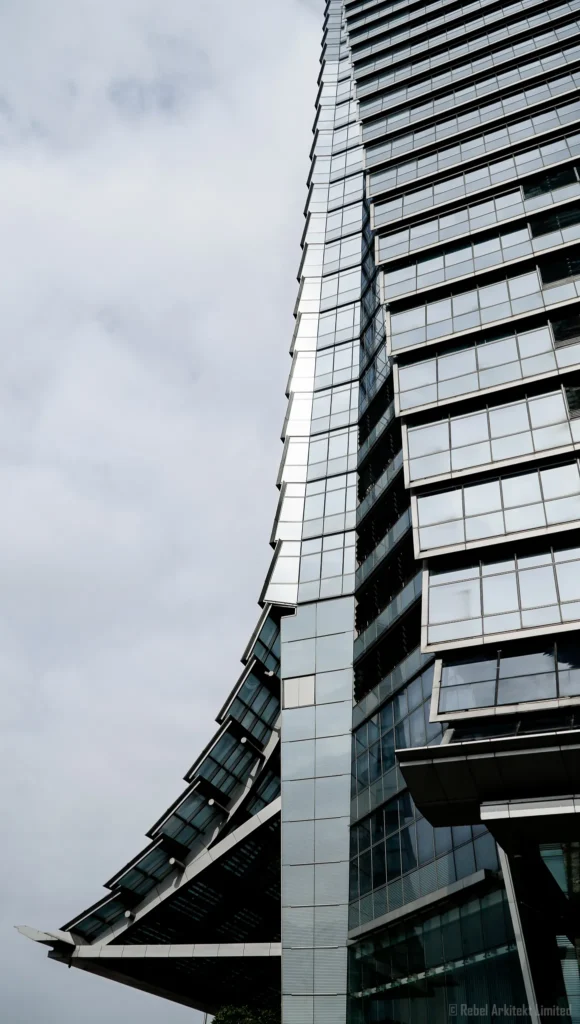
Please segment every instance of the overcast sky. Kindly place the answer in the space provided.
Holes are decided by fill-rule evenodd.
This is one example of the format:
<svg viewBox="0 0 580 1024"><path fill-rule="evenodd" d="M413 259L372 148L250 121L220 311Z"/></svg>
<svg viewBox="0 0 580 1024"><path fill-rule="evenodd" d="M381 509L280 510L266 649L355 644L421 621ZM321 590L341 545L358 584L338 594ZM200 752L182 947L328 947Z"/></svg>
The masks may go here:
<svg viewBox="0 0 580 1024"><path fill-rule="evenodd" d="M15 923L56 928L104 894L102 883L145 845L144 833L181 791L183 774L214 730L213 718L240 671L239 658L259 613L256 603L271 553L267 542L274 512L290 340L323 8L320 0L5 0L0 9L0 620L2 842L0 896L0 1015L4 1024L166 1024L199 1020L196 1013L75 970L67 971L12 930Z"/></svg>

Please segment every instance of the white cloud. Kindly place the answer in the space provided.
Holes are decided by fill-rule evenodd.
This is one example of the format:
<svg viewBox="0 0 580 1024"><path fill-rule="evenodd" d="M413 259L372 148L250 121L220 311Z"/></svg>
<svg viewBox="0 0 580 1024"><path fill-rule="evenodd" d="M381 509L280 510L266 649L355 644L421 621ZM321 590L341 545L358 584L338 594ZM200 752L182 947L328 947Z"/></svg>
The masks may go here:
<svg viewBox="0 0 580 1024"><path fill-rule="evenodd" d="M230 0L116 0L112 2L21 0L0 12L0 430L0 660L4 821L1 984L5 1019L11 1024L120 1022L196 1020L193 1013L77 971L64 973L10 929L14 922L56 927L101 895L101 884L142 846L146 829L180 791L182 775L212 732L214 715L239 672L238 661L259 612L255 604L270 557L267 542L274 509L290 337L323 5L294 0L237 4Z"/></svg>

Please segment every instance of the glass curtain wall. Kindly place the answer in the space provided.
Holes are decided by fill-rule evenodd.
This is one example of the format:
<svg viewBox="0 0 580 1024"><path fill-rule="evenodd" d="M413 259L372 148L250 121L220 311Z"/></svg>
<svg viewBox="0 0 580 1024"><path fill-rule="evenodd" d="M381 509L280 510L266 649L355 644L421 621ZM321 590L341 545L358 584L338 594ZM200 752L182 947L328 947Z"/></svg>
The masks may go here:
<svg viewBox="0 0 580 1024"><path fill-rule="evenodd" d="M553 708L578 700L580 597L577 580L580 497L578 470L580 391L580 134L580 6L553 2L345 0L343 10L364 161L362 207L375 239L361 279L355 593L354 700L351 800L349 955L349 1019L358 1022L446 1020L462 1002L491 1023L493 1004L523 1007L535 1019L542 1018L523 966L521 931L495 840L480 822L433 827L415 806L394 751L449 742L462 713L486 716L499 711L508 734L526 706ZM555 939L567 981L555 989L559 1007L577 1020L575 941ZM563 845L548 860L563 891L572 890Z"/></svg>

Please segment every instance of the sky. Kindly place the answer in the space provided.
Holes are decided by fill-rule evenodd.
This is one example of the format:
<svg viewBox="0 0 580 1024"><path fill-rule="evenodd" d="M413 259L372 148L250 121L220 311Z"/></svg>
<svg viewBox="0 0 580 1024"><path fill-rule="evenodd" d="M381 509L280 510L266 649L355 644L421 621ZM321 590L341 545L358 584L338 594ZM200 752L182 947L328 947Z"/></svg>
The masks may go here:
<svg viewBox="0 0 580 1024"><path fill-rule="evenodd" d="M274 512L295 297L323 11L321 0L82 0L8 0L0 6L0 628L0 804L3 822L0 886L0 1017L4 1024L198 1023L197 1013L47 960L45 950L23 939L12 926L58 927L103 895L102 884L145 845L144 833L184 788L182 776L213 733L215 715L240 673L239 659L259 615L257 600L271 556L268 541Z"/></svg>

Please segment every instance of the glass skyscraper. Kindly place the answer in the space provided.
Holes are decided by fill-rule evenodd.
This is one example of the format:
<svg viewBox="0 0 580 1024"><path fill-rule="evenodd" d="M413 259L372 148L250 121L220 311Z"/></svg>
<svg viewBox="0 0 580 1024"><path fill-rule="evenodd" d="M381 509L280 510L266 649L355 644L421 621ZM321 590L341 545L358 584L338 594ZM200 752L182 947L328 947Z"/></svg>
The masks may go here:
<svg viewBox="0 0 580 1024"><path fill-rule="evenodd" d="M24 932L50 947L52 958L215 1014L223 1004L282 1007L282 1024L438 1024L452 1017L580 1020L580 129L580 0L329 0L324 10L322 49L279 486L280 498L271 540L275 552L260 600L262 613L243 657L243 672L218 716L218 732L185 775L186 789L149 831L149 846L107 883L108 895L57 932Z"/></svg>

